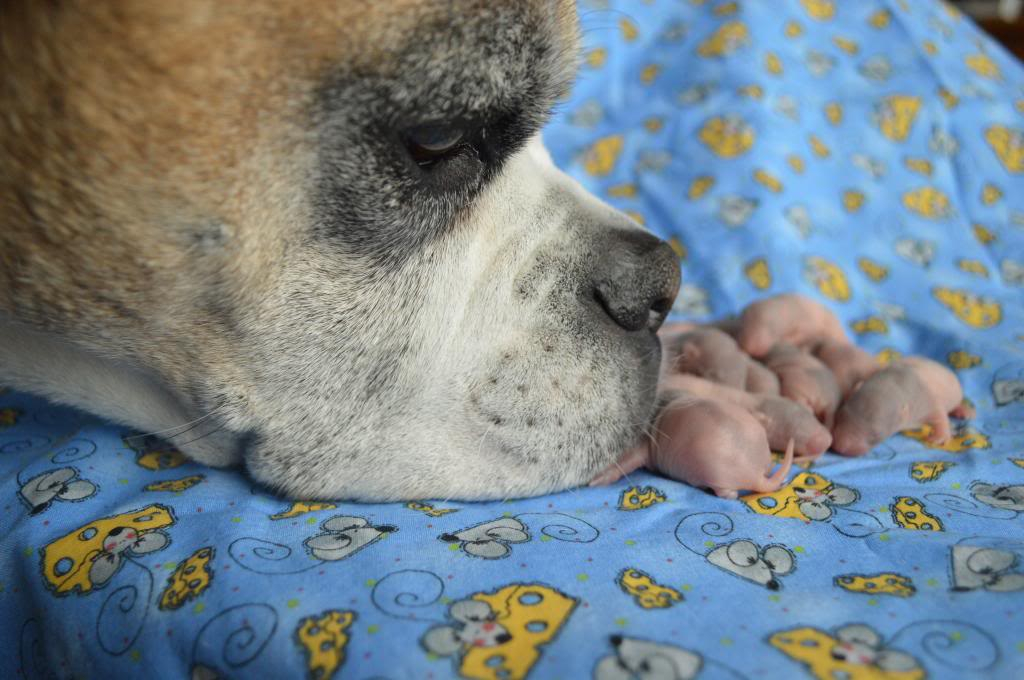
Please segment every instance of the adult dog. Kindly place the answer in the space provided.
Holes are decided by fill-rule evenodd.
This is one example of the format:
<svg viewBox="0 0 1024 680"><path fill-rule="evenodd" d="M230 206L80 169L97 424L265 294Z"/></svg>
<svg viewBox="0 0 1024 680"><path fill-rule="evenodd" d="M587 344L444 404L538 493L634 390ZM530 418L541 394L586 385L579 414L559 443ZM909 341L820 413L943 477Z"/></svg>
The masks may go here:
<svg viewBox="0 0 1024 680"><path fill-rule="evenodd" d="M196 460L219 467L243 462L253 477L291 496L384 500L429 497L492 498L543 493L587 481L637 439L652 415L660 351L656 333L678 289L678 262L669 247L587 193L550 163L537 131L573 78L577 48L576 8L567 0L311 0L300 2L4 0L0 19L0 381L162 436Z"/></svg>

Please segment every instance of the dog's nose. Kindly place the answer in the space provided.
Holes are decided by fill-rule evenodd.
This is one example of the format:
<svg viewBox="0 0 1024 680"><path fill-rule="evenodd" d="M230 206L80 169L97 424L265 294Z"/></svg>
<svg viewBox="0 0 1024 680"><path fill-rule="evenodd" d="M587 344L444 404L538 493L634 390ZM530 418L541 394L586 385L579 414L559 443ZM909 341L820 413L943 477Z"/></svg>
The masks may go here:
<svg viewBox="0 0 1024 680"><path fill-rule="evenodd" d="M669 244L645 232L632 229L611 231L604 246L593 280L593 294L602 309L616 324L627 331L658 330L664 321L678 292L680 281L680 267L678 257Z"/></svg>

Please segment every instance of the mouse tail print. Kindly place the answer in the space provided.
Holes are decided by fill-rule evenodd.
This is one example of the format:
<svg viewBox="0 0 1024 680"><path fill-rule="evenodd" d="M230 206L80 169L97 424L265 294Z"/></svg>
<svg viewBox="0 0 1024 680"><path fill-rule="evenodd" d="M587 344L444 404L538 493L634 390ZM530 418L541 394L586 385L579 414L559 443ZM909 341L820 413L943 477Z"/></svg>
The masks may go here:
<svg viewBox="0 0 1024 680"><path fill-rule="evenodd" d="M760 493L768 493L773 492L781 487L789 473L793 464L794 456L795 441L791 438L787 446L783 460L777 471L760 482L758 487L751 490Z"/></svg>

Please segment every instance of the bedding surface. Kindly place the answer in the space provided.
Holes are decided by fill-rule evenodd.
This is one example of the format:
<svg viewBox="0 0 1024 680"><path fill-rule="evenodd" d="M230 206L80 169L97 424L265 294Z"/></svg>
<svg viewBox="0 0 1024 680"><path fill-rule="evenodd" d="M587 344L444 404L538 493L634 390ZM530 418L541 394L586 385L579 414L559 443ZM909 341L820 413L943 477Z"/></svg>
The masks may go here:
<svg viewBox="0 0 1024 680"><path fill-rule="evenodd" d="M732 313L757 297L797 289L827 304L881 361L913 351L954 367L979 414L942 447L928 446L923 430L898 435L859 460L827 455L776 493L728 501L639 471L611 487L498 503L429 502L404 504L290 503L263 491L239 473L202 468L155 440L13 391L0 394L0 641L0 678L194 677L481 678L1024 678L1024 70L955 10L924 0L623 1L582 3L585 49L581 80L544 135L557 161L594 191L674 243L683 264L684 286L675 310L679 318L706 320Z"/></svg>

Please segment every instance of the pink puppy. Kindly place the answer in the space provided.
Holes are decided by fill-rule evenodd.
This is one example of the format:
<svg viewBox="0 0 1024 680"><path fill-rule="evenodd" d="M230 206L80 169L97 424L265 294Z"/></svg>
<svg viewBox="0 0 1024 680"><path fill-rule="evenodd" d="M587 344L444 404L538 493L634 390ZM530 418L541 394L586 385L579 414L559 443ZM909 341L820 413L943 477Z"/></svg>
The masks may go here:
<svg viewBox="0 0 1024 680"><path fill-rule="evenodd" d="M679 334L668 334L663 337L666 364L665 371L699 376L720 384L753 392L779 394L779 383L775 375L741 351L735 340L726 332L710 326L688 328Z"/></svg>
<svg viewBox="0 0 1024 680"><path fill-rule="evenodd" d="M855 456L866 454L871 448L896 432L926 424L932 426L931 441L942 444L952 435L948 415L970 417L970 409L962 405L963 393L956 375L942 365L927 359L907 356L870 376L843 404L837 413L834 434L833 449L841 454Z"/></svg>
<svg viewBox="0 0 1024 680"><path fill-rule="evenodd" d="M799 349L791 345L779 344L769 351L761 361L779 377L781 395L786 397L808 408L825 426L831 426L833 417L841 399L840 388L831 370L824 364L808 352Z"/></svg>
<svg viewBox="0 0 1024 680"><path fill-rule="evenodd" d="M794 446L791 439L780 468L773 474L767 474L773 465L765 430L751 414L741 407L728 402L705 399L682 393L664 408L656 424L654 439L629 452L624 459L596 477L590 485L608 484L632 470L645 465L669 477L702 488L709 488L721 498L736 498L740 490L768 493L777 490L782 484L792 465Z"/></svg>
<svg viewBox="0 0 1024 680"><path fill-rule="evenodd" d="M850 343L827 339L818 343L812 350L814 355L831 370L843 396L847 396L863 381L882 368L872 355Z"/></svg>
<svg viewBox="0 0 1024 680"><path fill-rule="evenodd" d="M840 320L825 307L811 299L798 294L783 294L754 302L744 309L738 322L733 322L729 330L734 333L741 348L751 356L760 357L766 354L777 344L782 343L799 346L826 338L842 342L849 342Z"/></svg>

